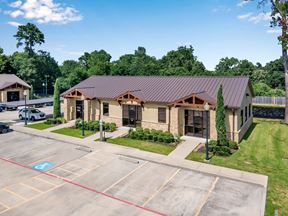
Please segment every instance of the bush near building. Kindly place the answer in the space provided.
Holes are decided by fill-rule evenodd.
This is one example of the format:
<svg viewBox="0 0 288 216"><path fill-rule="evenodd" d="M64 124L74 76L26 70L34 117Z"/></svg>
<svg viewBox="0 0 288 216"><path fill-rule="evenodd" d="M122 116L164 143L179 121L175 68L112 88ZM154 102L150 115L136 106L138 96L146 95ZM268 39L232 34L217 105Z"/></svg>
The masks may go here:
<svg viewBox="0 0 288 216"><path fill-rule="evenodd" d="M134 130L135 129L130 129L129 132L128 137L132 139L142 140L146 140L156 142L169 144L174 143L176 143L174 142L179 140L177 139L175 139L172 133L168 132L164 132L161 130L150 129L144 128L146 129L141 128L137 128Z"/></svg>
<svg viewBox="0 0 288 216"><path fill-rule="evenodd" d="M210 140L209 143L209 152L213 153L214 155L221 156L228 156L232 154L237 150L239 149L239 147L237 143L233 141L229 141L228 144L228 146L221 146L217 145L217 141L215 140Z"/></svg>
<svg viewBox="0 0 288 216"><path fill-rule="evenodd" d="M96 132L100 130L100 121L96 120L97 121L84 121L84 130L94 131ZM114 132L117 128L116 124L115 123L111 123L103 122L103 130L107 132ZM75 123L75 128L80 129L82 128L82 119L77 119Z"/></svg>

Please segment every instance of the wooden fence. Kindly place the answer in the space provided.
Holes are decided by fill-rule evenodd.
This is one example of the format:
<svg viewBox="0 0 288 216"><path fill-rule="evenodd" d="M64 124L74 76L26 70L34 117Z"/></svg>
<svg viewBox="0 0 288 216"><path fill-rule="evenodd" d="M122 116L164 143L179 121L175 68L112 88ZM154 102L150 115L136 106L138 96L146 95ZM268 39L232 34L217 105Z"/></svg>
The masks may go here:
<svg viewBox="0 0 288 216"><path fill-rule="evenodd" d="M270 105L276 105L285 106L285 97L278 97L262 96L257 96L253 98L253 104L257 104Z"/></svg>

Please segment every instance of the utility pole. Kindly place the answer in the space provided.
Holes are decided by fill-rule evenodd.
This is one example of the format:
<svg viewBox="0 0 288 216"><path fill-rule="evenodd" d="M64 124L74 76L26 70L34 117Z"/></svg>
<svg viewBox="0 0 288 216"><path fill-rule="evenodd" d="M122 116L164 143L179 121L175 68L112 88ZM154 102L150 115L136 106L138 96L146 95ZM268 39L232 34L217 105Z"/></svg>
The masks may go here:
<svg viewBox="0 0 288 216"><path fill-rule="evenodd" d="M46 98L48 94L47 91L47 81L48 75L45 75L46 81L46 86L45 84L46 88Z"/></svg>

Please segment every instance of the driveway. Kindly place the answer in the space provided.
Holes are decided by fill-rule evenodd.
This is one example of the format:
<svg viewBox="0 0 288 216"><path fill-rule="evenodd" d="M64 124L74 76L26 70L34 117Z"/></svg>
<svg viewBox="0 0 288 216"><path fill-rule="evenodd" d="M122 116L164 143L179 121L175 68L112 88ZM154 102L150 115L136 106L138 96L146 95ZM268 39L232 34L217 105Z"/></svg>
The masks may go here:
<svg viewBox="0 0 288 216"><path fill-rule="evenodd" d="M114 154L99 150L88 153L85 149L70 144L17 132L1 135L0 150L0 215L26 216L35 215L39 216L102 215L238 215L263 215L263 195L265 199L265 190L262 186L239 181L177 167L152 162ZM36 171L31 167L42 162L49 162L53 166L42 172Z"/></svg>

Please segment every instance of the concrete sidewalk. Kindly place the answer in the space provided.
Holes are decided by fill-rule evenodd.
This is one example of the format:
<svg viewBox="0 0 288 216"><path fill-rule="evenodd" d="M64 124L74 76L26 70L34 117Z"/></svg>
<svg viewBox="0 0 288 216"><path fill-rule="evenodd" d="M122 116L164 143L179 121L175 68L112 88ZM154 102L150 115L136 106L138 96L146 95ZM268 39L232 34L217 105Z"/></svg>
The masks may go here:
<svg viewBox="0 0 288 216"><path fill-rule="evenodd" d="M201 143L205 143L205 139L192 137L181 137L181 140L183 140L176 148L175 150L170 153L166 159L167 160L173 160L184 159Z"/></svg>
<svg viewBox="0 0 288 216"><path fill-rule="evenodd" d="M171 156L167 156L154 153L147 152L136 149L103 142L87 141L83 139L71 137L59 134L27 128L20 126L12 126L12 129L18 132L51 139L80 146L88 147L95 151L110 153L120 155L127 156L140 159L162 164L191 170L211 174L217 176L224 177L244 182L260 185L267 189L268 177L263 175L231 169L199 162L191 161L180 158L188 152L188 151L182 149L186 149L186 144L179 150L179 158L176 153ZM187 147L190 151L190 147Z"/></svg>
<svg viewBox="0 0 288 216"><path fill-rule="evenodd" d="M73 127L75 124L75 120L74 120L67 122L68 123L58 125L54 127L49 128L42 130L45 131L49 132L60 129L65 128Z"/></svg>

